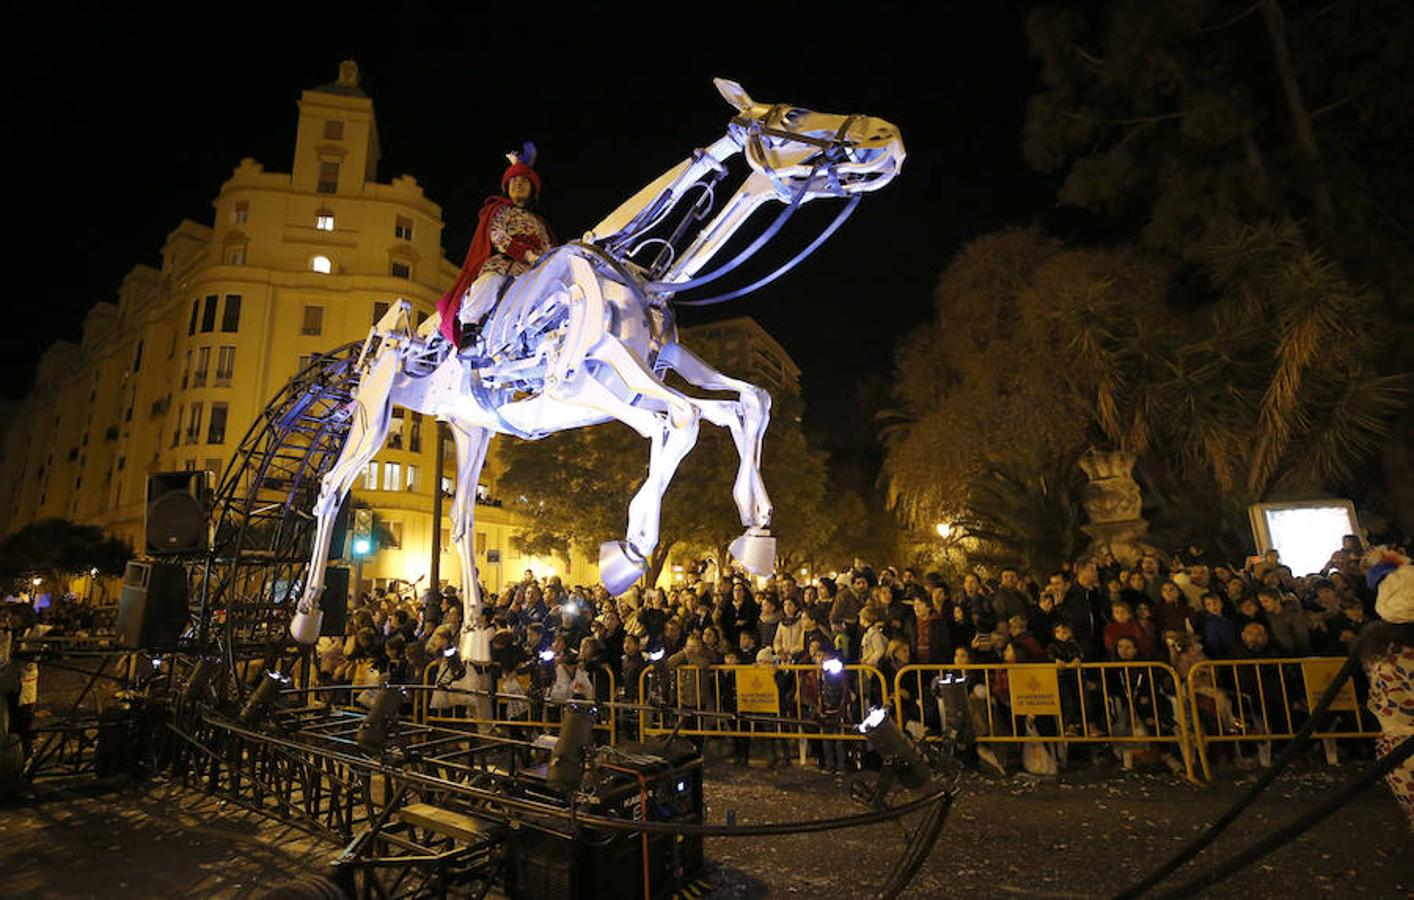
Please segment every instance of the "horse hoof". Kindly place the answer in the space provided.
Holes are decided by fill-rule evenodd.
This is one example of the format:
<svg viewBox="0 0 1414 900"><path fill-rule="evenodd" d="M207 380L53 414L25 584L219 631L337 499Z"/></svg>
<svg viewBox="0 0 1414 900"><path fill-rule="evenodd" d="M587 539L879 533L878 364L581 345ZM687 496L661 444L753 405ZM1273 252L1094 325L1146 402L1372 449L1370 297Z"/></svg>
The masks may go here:
<svg viewBox="0 0 1414 900"><path fill-rule="evenodd" d="M297 611L293 617L289 629L291 635L296 642L302 645L310 645L315 643L320 635L322 620L322 610L317 609L308 613Z"/></svg>
<svg viewBox="0 0 1414 900"><path fill-rule="evenodd" d="M764 577L771 575L774 568L776 552L776 540L767 530L751 528L729 545L730 554L753 575Z"/></svg>
<svg viewBox="0 0 1414 900"><path fill-rule="evenodd" d="M610 595L617 596L627 591L645 572L647 567L644 561L631 550L625 541L612 541L601 544L599 558L600 579Z"/></svg>

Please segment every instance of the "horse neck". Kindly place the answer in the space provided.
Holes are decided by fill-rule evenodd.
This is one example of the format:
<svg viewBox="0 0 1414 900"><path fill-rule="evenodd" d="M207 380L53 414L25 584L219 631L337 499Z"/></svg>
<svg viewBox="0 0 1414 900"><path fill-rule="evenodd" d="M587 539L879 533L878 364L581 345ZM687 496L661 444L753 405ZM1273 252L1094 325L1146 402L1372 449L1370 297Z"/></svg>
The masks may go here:
<svg viewBox="0 0 1414 900"><path fill-rule="evenodd" d="M676 259L660 281L669 283L685 281L691 278L725 247L727 243L761 205L778 196L774 185L768 177L753 171L708 225L701 229L695 239Z"/></svg>

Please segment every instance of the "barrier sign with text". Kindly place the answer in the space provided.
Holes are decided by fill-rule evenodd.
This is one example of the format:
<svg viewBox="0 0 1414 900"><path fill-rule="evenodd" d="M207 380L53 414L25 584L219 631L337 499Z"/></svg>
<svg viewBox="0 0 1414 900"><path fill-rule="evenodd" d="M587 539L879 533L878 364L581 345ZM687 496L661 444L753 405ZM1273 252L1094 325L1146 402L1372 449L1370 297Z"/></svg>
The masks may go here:
<svg viewBox="0 0 1414 900"><path fill-rule="evenodd" d="M773 671L767 668L744 667L735 670L737 708L738 712L744 712L780 715L779 694Z"/></svg>
<svg viewBox="0 0 1414 900"><path fill-rule="evenodd" d="M1344 660L1337 658L1327 660L1311 661L1301 663L1306 691L1308 709L1314 708L1331 683L1342 666ZM1329 707L1333 710L1357 711L1358 707L1353 679L1347 679Z"/></svg>
<svg viewBox="0 0 1414 900"><path fill-rule="evenodd" d="M1060 695L1057 671L1054 667L1039 665L1019 665L1007 667L1013 715L1048 715L1057 716L1061 715Z"/></svg>

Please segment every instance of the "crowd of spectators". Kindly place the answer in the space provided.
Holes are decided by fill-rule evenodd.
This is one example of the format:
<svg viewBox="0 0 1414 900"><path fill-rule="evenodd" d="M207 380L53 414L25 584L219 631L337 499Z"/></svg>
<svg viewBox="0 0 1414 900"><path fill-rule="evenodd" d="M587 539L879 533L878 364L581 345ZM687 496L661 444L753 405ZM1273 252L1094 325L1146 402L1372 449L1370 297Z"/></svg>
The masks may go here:
<svg viewBox="0 0 1414 900"><path fill-rule="evenodd" d="M567 586L557 577L538 579L531 572L499 594L485 593L481 616L462 643L463 604L454 589L413 597L379 589L352 602L344 638L325 638L317 649L321 678L329 683L419 683L429 663L436 663L437 684L527 698L493 714L491 702L441 690L430 699L433 710L467 706L483 717L542 718L541 700L562 701L577 696L637 703L643 669L744 665L823 664L828 660L870 666L892 690L895 672L913 663L940 665L1047 663L1061 666L1064 713L1059 722L1018 722L1008 715L1009 691L1005 670L967 677L959 731L973 736L1026 727L1099 737L1158 733L1172 728L1174 709L1148 698L1177 695L1172 679L1158 670L1065 671L1088 661L1165 662L1184 679L1197 661L1343 656L1374 610L1360 574L1360 540L1350 535L1321 572L1296 575L1271 551L1237 565L1210 564L1201 548L1191 546L1174 556L1145 555L1129 568L1107 554L1042 574L1007 567L993 573L969 572L955 585L936 573L858 564L840 576L801 580L784 571L762 581L731 573L611 597L602 586ZM874 682L786 672L776 678L785 704L832 729L857 720ZM1270 718L1271 710L1242 707L1247 694L1271 693L1246 684L1213 684L1202 690L1202 711L1221 727ZM915 730L947 727L947 707L921 695L932 691L920 680L910 688ZM827 770L853 765L839 747L823 740L816 759ZM1003 770L1006 756L995 744L973 750L984 763ZM1140 698L1121 709L1106 709L1102 696ZM735 742L738 762L750 751L745 741ZM1114 751L1129 765L1136 747ZM1168 747L1162 761L1177 767ZM719 709L731 698L712 697Z"/></svg>

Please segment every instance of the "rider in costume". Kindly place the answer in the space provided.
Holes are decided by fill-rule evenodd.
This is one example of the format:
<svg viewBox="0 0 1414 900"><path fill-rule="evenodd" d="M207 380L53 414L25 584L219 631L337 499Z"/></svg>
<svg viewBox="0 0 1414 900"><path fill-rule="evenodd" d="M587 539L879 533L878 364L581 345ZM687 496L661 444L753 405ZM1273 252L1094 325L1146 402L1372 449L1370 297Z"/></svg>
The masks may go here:
<svg viewBox="0 0 1414 900"><path fill-rule="evenodd" d="M547 224L532 208L542 189L540 179L534 168L535 146L527 142L522 152L507 154L511 164L501 176L502 194L487 198L480 212L476 229L458 280L438 302L442 334L460 348L473 341L482 323L493 309L508 280L525 272L556 242Z"/></svg>

